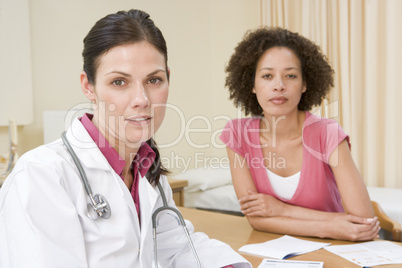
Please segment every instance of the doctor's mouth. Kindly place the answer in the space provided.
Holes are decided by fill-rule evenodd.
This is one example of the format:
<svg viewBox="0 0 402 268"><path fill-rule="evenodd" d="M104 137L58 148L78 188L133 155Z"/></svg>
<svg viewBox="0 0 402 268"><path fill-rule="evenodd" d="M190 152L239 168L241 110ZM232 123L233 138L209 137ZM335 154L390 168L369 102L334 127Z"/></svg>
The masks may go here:
<svg viewBox="0 0 402 268"><path fill-rule="evenodd" d="M153 118L152 116L144 115L135 115L127 117L124 121L131 125L138 127L146 126L150 124Z"/></svg>

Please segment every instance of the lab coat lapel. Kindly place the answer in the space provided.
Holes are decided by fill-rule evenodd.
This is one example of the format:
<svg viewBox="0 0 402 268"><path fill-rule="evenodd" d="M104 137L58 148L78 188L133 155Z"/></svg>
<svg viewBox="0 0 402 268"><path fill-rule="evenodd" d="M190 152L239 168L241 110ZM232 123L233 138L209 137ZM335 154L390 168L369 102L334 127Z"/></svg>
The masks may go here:
<svg viewBox="0 0 402 268"><path fill-rule="evenodd" d="M110 172L112 169L104 156L92 139L80 121L75 119L66 134L67 138L84 167L102 170ZM126 191L122 189L123 191L124 198L131 211L136 231L141 238L140 242L143 247L147 239L149 239L152 224L151 223L153 211L158 198L158 194L151 184L147 181L146 177L141 177L139 181L140 213L141 211L141 228L140 226L136 210L130 191ZM119 180L117 180L121 188L125 187L124 182Z"/></svg>
<svg viewBox="0 0 402 268"><path fill-rule="evenodd" d="M139 238L140 233L141 233L139 220L137 214L133 200L129 190L127 188L123 181L114 171L104 156L90 136L80 121L77 118L72 124L66 134L68 140L83 166L90 169L95 169L102 170L106 172L110 172L110 175L106 175L108 176L113 177L119 186L120 193L123 197L131 212L131 216L137 233Z"/></svg>
<svg viewBox="0 0 402 268"><path fill-rule="evenodd" d="M131 216L133 221L135 230L138 235L136 236L139 237L140 237L141 232L139 218L138 220L138 215L136 210L133 198L130 192L127 187L124 183L123 180L120 179L119 184L121 180L121 188L125 190L123 190L124 199L128 206L131 212ZM141 205L141 199L140 201L140 207ZM138 190L141 191L141 189Z"/></svg>
<svg viewBox="0 0 402 268"><path fill-rule="evenodd" d="M103 170L110 170L110 166L107 160L103 155L82 124L79 119L75 119L66 134L67 138L73 149L79 158L82 164L88 168L91 168Z"/></svg>
<svg viewBox="0 0 402 268"><path fill-rule="evenodd" d="M158 196L157 192L155 190L145 177L141 177L139 183L140 208L141 216L141 244L143 244L148 232L152 231L148 228L151 226L152 215Z"/></svg>

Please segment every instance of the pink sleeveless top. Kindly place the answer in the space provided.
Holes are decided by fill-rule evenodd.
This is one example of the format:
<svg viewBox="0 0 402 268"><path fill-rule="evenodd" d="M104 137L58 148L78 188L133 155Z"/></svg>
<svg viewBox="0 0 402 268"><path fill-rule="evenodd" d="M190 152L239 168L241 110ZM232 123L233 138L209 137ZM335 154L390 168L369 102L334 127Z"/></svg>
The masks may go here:
<svg viewBox="0 0 402 268"><path fill-rule="evenodd" d="M299 184L293 196L290 200L284 200L276 195L269 181L262 153L259 135L260 117L236 119L228 122L219 138L236 153L244 158L244 163L239 159L235 160L239 165L243 164L247 164L258 192L273 196L282 201L290 204L317 210L332 212L343 212L340 195L335 180L334 175L328 162L329 158L332 153L345 138L349 142L349 137L344 132L340 125L334 120L321 118L306 112L302 135L303 145L303 160L300 177ZM271 155L269 161L277 161L277 163L270 162L279 165L277 157Z"/></svg>

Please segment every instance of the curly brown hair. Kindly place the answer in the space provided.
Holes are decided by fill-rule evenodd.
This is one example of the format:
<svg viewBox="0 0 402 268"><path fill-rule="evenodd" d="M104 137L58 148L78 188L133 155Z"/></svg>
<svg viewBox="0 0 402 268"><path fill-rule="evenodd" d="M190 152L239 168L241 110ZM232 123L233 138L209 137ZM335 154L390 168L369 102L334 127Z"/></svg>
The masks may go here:
<svg viewBox="0 0 402 268"><path fill-rule="evenodd" d="M315 105L319 105L333 86L334 81L333 76L334 72L327 60L326 56L322 54L320 47L308 39L298 34L282 28L259 28L258 30L247 32L242 40L235 49L225 70L227 74L225 85L229 89L230 95L230 99L234 101L236 107L241 107L246 115L251 114L255 116L263 115L263 111L257 100L256 94L251 93L254 85L257 64L264 52L273 47L285 47L294 51L300 60L302 71L302 75L307 87L307 91L303 93L300 101L298 105L298 109L304 111L308 111Z"/></svg>

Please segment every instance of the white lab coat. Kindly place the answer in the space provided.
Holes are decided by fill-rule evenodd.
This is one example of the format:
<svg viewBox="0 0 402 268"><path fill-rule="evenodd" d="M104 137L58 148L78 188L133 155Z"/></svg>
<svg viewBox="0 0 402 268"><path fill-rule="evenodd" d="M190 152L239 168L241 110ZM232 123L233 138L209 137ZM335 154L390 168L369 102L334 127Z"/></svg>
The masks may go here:
<svg viewBox="0 0 402 268"><path fill-rule="evenodd" d="M135 206L130 193L122 180L113 170L80 122L75 120L67 133L67 137L83 166L94 194L102 194L109 202L111 209L111 218L92 220L87 213L87 204L89 200L83 186L77 169L71 157L60 139L54 142L37 148L23 155L0 190L0 267L31 268L77 268L81 267L108 268L140 267L145 268L153 267L154 256L151 214L163 204L158 189L149 183L145 177L139 180L141 223L139 223ZM159 218L158 233L158 261L161 267L196 267L194 256L181 226L177 224L177 220L169 215L165 215ZM204 268L219 267L232 264L236 267L252 267L249 263L227 245L219 241L210 239L204 233L194 233L192 224L186 220L188 227ZM161 176L161 183L170 206L175 207L170 187L165 176Z"/></svg>

